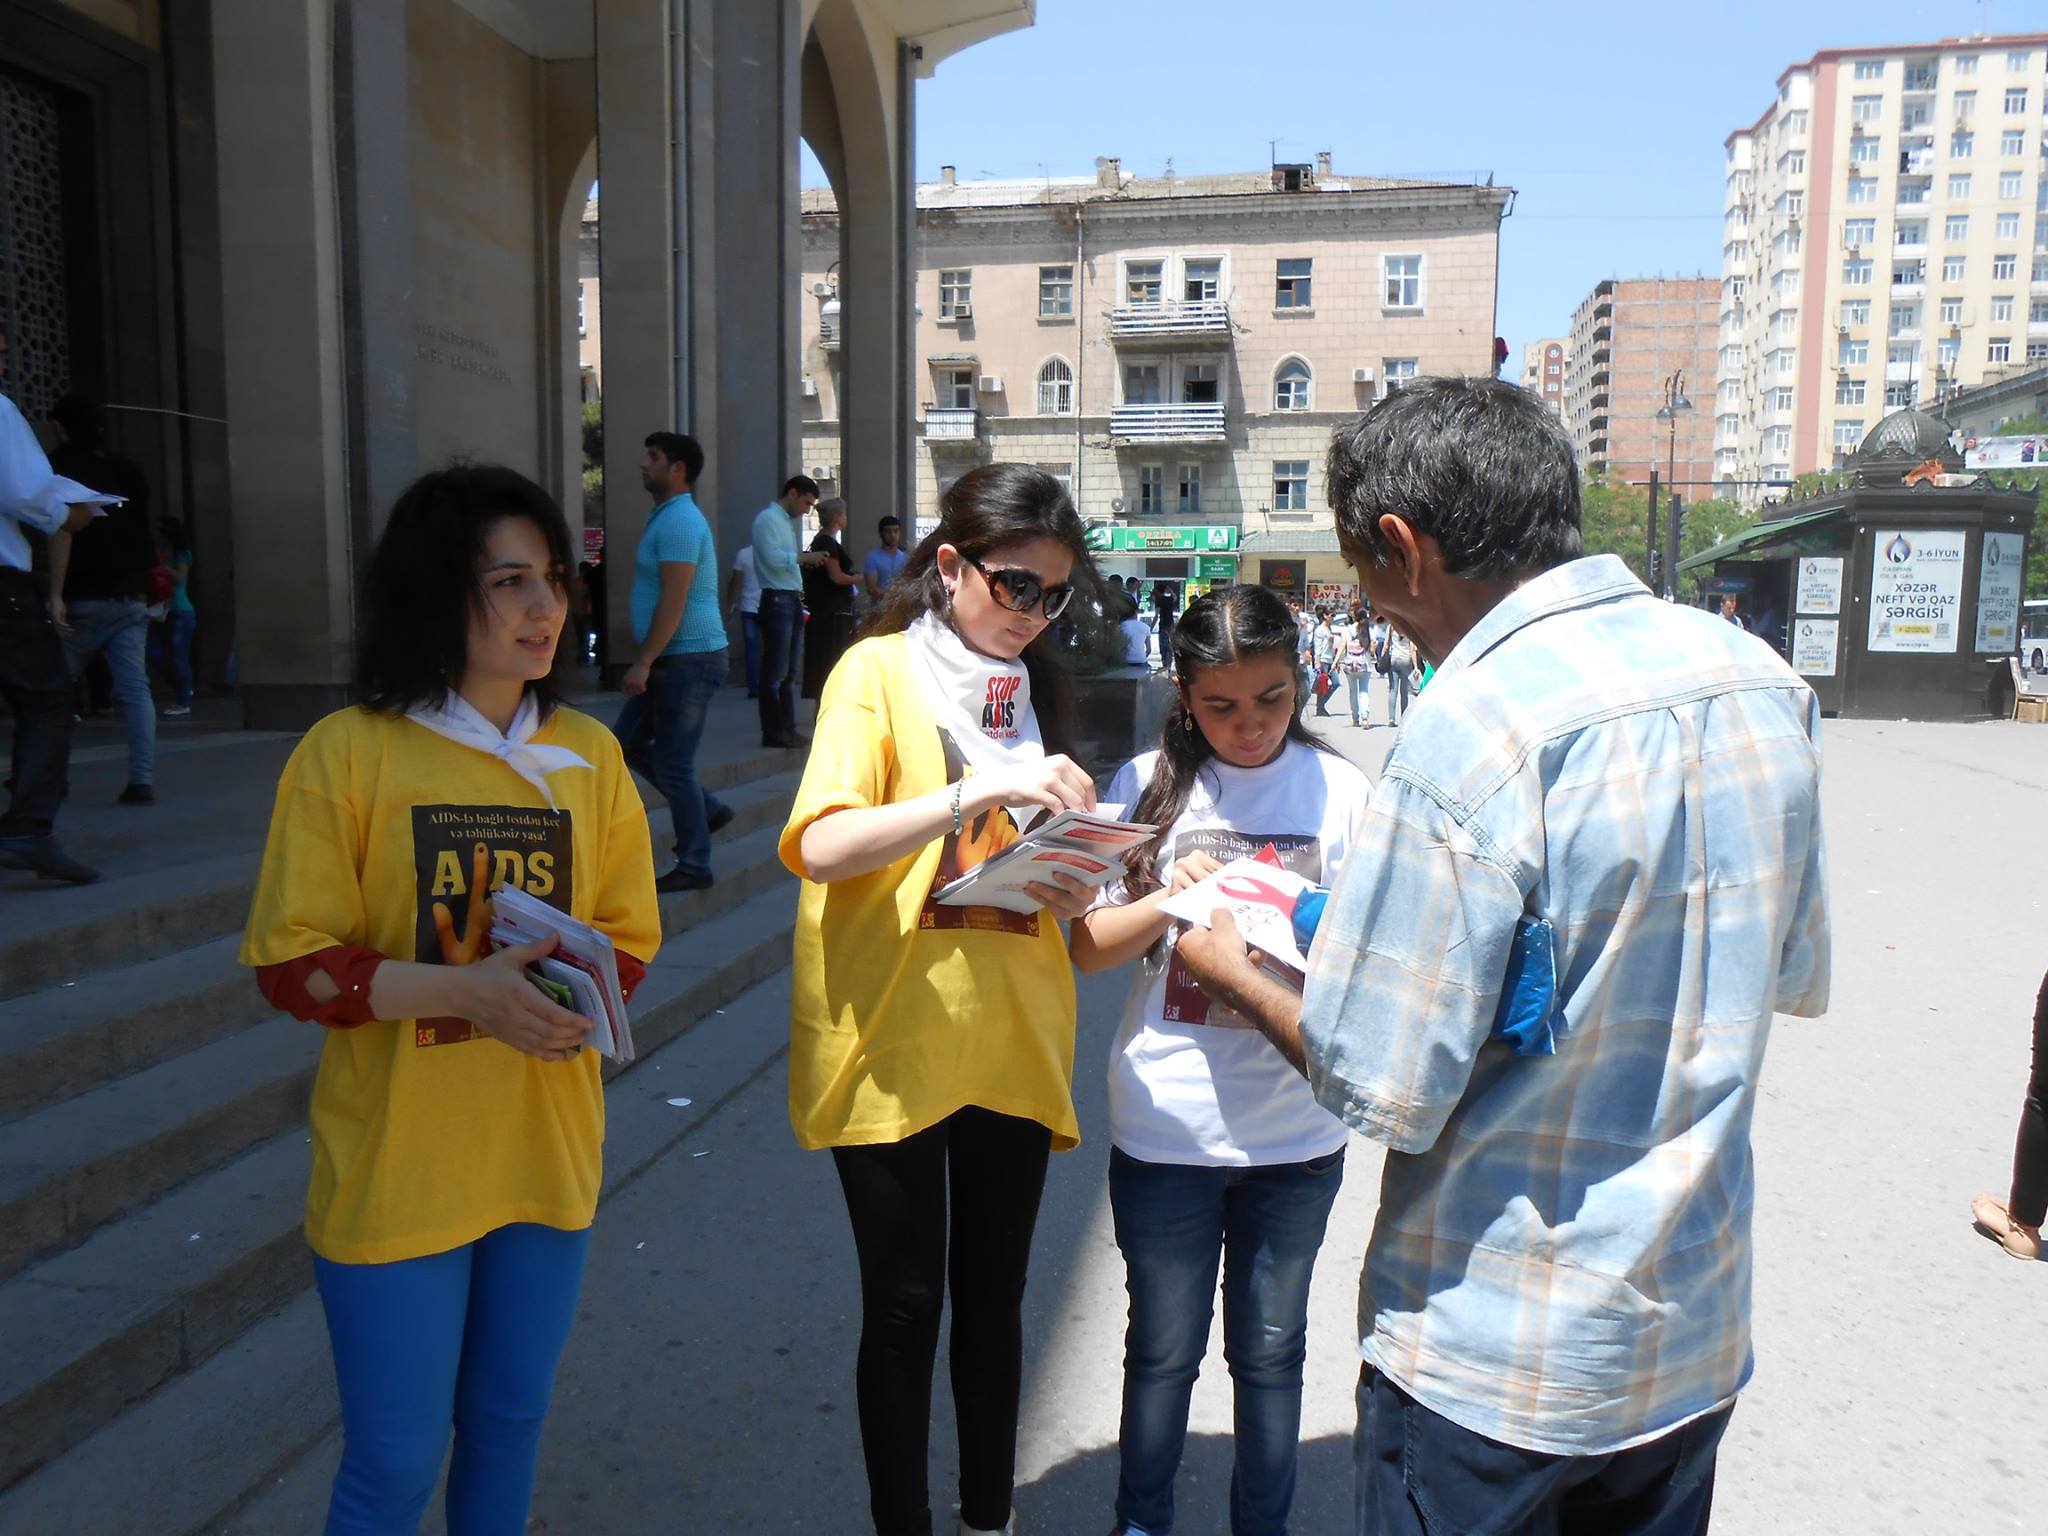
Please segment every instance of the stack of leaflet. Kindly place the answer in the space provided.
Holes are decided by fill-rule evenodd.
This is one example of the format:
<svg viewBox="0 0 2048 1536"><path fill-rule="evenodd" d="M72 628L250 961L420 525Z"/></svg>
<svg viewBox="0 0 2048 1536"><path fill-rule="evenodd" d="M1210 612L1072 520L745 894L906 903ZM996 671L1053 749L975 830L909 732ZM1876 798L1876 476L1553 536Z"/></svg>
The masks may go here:
<svg viewBox="0 0 2048 1536"><path fill-rule="evenodd" d="M542 989L557 997L556 987L566 989L572 999L571 1010L593 1023L587 1042L621 1064L634 1060L635 1051L618 972L615 947L606 935L514 887L501 887L493 892L491 938L494 946L509 948L540 941L552 934L560 939L555 952L528 969L551 986Z"/></svg>
<svg viewBox="0 0 2048 1536"><path fill-rule="evenodd" d="M1038 911L1042 904L1026 888L1033 882L1049 884L1055 872L1089 887L1100 887L1123 877L1125 854L1153 838L1155 826L1123 822L1103 815L1067 810L1039 821L1028 834L935 892L934 899L941 905L994 907L1022 914Z"/></svg>

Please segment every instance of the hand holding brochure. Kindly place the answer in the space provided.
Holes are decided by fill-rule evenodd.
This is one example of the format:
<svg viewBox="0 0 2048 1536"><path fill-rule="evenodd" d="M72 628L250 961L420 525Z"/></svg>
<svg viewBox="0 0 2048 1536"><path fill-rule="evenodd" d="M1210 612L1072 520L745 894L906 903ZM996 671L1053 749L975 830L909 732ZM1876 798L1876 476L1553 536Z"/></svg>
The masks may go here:
<svg viewBox="0 0 2048 1536"><path fill-rule="evenodd" d="M514 887L500 887L492 893L492 945L511 948L556 934L560 940L555 953L530 968L543 981L566 989L574 999L573 1010L594 1024L587 1043L621 1063L633 1061L635 1050L617 968L615 948L608 936ZM552 996L560 996L550 987L542 987Z"/></svg>
<svg viewBox="0 0 2048 1536"><path fill-rule="evenodd" d="M1030 883L1050 883L1050 874L1057 872L1090 887L1101 887L1123 877L1123 855L1151 839L1157 827L1119 821L1097 814L1068 810L1043 819L1018 841L939 889L933 897L941 905L991 907L1027 915L1043 906L1025 890Z"/></svg>
<svg viewBox="0 0 2048 1536"><path fill-rule="evenodd" d="M1195 885L1162 903L1163 912L1198 927L1211 928L1215 911L1227 909L1247 946L1297 972L1306 973L1307 961L1296 941L1293 919L1296 903L1315 883L1272 862L1252 857L1234 860Z"/></svg>

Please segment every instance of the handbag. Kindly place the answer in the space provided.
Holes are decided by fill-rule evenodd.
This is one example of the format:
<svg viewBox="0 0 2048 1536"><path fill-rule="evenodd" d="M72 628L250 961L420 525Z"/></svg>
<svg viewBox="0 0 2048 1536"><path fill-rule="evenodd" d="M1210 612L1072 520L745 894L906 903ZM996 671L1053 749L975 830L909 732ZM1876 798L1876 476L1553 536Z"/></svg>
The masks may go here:
<svg viewBox="0 0 2048 1536"><path fill-rule="evenodd" d="M1319 667L1316 672L1315 683L1316 694L1320 698L1327 698L1334 690L1335 686L1330 670L1326 667Z"/></svg>

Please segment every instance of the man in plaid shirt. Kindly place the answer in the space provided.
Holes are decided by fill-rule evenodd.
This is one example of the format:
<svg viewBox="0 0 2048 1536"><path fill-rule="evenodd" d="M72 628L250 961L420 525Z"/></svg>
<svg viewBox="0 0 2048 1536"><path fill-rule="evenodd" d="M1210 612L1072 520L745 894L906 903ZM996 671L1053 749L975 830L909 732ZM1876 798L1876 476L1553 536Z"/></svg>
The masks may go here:
<svg viewBox="0 0 2048 1536"><path fill-rule="evenodd" d="M1411 385L1335 436L1327 475L1340 541L1369 598L1439 670L1387 762L1363 835L1323 916L1303 997L1255 969L1229 922L1182 937L1182 960L1305 1070L1321 1103L1390 1150L1362 1282L1358 1528L1372 1536L1582 1531L1629 1536L1690 1536L1707 1528L1716 1448L1750 1370L1751 1117L1773 1012L1817 1016L1827 1005L1829 961L1815 696L1765 644L1709 614L1657 601L1614 556L1583 557L1576 466L1557 421L1533 395L1493 380L1436 379Z"/></svg>

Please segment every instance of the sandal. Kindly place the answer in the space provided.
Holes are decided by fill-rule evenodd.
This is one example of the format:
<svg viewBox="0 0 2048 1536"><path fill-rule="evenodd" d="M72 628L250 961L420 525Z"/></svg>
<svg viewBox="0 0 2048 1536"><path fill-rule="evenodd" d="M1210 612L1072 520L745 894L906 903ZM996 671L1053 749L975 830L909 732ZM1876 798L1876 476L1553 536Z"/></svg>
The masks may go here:
<svg viewBox="0 0 2048 1536"><path fill-rule="evenodd" d="M2005 1204L1988 1195L1980 1195L1972 1201L1972 1212L1976 1229L2000 1245L2005 1252L2016 1259L2037 1260L2043 1255L2040 1229L2020 1223L2012 1218Z"/></svg>

